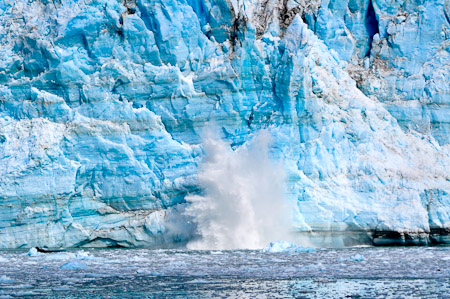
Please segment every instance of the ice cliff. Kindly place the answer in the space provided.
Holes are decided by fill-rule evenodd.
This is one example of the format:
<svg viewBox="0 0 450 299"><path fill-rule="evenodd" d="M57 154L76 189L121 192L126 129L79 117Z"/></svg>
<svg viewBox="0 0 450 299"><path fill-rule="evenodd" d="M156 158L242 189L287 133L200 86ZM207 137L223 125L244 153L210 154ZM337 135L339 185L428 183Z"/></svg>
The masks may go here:
<svg viewBox="0 0 450 299"><path fill-rule="evenodd" d="M203 157L202 132L209 123L214 123L222 138L237 150L263 128L272 135L271 157L284 165L287 178L287 199L295 203L293 231L312 237L321 244L348 245L356 243L397 244L449 243L450 221L450 36L449 0L314 0L18 0L0 0L0 248L95 246L170 246L184 243L192 237L195 227L185 213L186 196L203 192L197 181L198 166Z"/></svg>

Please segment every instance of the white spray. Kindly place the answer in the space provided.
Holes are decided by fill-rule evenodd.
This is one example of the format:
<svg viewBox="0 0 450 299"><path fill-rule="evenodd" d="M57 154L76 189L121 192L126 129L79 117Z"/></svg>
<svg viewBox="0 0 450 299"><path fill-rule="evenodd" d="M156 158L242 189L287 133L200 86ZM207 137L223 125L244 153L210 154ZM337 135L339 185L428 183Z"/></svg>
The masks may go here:
<svg viewBox="0 0 450 299"><path fill-rule="evenodd" d="M190 242L187 248L194 249L255 249L262 248L272 241L288 238L289 222L290 215L287 211L283 197L285 176L282 167L269 159L268 149L271 138L268 132L263 131L237 150L233 151L228 144L219 139L210 137L204 140L205 160L200 167L198 178L201 185L205 192L205 196L189 196L186 200L192 204L187 209L187 214L193 217L202 239Z"/></svg>

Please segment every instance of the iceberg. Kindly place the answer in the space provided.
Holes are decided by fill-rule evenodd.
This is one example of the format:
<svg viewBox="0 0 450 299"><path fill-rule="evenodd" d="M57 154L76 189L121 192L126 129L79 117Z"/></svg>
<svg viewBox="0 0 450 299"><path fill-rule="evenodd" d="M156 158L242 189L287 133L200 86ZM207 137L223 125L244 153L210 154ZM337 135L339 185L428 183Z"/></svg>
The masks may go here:
<svg viewBox="0 0 450 299"><path fill-rule="evenodd" d="M38 251L36 247L35 247L31 247L33 248L30 248L28 252L27 251L26 255L31 257L42 256L46 254L39 252Z"/></svg>
<svg viewBox="0 0 450 299"><path fill-rule="evenodd" d="M311 252L315 251L315 249L310 247L304 247L288 241L275 241L277 242L272 242L262 250L264 252L277 253L288 252L286 253L305 252Z"/></svg>
<svg viewBox="0 0 450 299"><path fill-rule="evenodd" d="M349 259L352 261L363 261L365 260L364 256L360 255L362 254L357 254L355 255L350 257Z"/></svg>
<svg viewBox="0 0 450 299"><path fill-rule="evenodd" d="M360 244L429 244L450 242L450 114L448 110L450 95L450 26L446 2L442 0L420 2L373 0L258 1L254 0L180 0L0 1L0 248L61 247L182 247L198 235L198 218L186 212L189 196L202 196L205 188L198 176L205 154L203 135L212 122L218 129L217 137L237 152L262 131L267 131L273 141L267 153L284 168L286 188L284 199L292 205L290 219L293 232L323 244L327 234L336 234L338 239L330 241L333 246ZM359 233L358 239L347 234Z"/></svg>
<svg viewBox="0 0 450 299"><path fill-rule="evenodd" d="M87 267L87 265L81 262L77 261L70 261L60 266L60 269L67 270L73 270L86 269Z"/></svg>

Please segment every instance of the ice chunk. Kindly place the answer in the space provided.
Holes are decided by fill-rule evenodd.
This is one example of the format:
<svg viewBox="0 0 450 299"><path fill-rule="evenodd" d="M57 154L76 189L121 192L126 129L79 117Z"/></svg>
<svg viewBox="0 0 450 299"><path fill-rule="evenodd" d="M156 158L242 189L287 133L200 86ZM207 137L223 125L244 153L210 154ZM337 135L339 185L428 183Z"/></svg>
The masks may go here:
<svg viewBox="0 0 450 299"><path fill-rule="evenodd" d="M267 246L263 249L263 252L270 252L274 253L287 252L311 252L315 251L315 249L310 247L304 247L294 243L286 241L274 241L276 242L272 242Z"/></svg>
<svg viewBox="0 0 450 299"><path fill-rule="evenodd" d="M3 275L1 275L0 278L0 283L13 283L15 282L14 279L11 278L7 276Z"/></svg>
<svg viewBox="0 0 450 299"><path fill-rule="evenodd" d="M363 261L365 260L364 256L361 255L361 254L358 254L351 256L349 259L353 261Z"/></svg>
<svg viewBox="0 0 450 299"><path fill-rule="evenodd" d="M353 261L364 261L365 259L366 258L362 255L360 254L357 254L353 255L347 258L341 257L338 259L340 262Z"/></svg>
<svg viewBox="0 0 450 299"><path fill-rule="evenodd" d="M88 266L85 264L81 262L77 261L70 261L60 266L60 269L67 270L71 270L86 269Z"/></svg>
<svg viewBox="0 0 450 299"><path fill-rule="evenodd" d="M30 248L28 252L27 251L26 255L34 257L35 256L40 256L45 255L45 254L38 251L36 247L31 247L33 248Z"/></svg>

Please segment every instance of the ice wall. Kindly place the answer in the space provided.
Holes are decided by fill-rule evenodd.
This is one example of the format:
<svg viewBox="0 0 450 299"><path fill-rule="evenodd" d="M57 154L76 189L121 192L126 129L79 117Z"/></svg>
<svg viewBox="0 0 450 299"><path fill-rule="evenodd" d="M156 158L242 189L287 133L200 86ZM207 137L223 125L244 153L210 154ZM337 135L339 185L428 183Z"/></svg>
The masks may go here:
<svg viewBox="0 0 450 299"><path fill-rule="evenodd" d="M264 128L272 135L271 158L283 163L287 177L288 199L296 202L293 230L317 237L318 242L328 242L327 233L353 232L359 235L330 240L334 245L363 242L413 244L448 241L447 233L450 229L449 120L447 105L449 90L449 36L448 1L386 1L178 0L18 1L0 0L0 248L40 246L174 246L185 243L196 231L185 212L185 196L203 192L197 178L198 164L204 155L201 143L202 131L212 121L220 130L220 136L235 150Z"/></svg>

